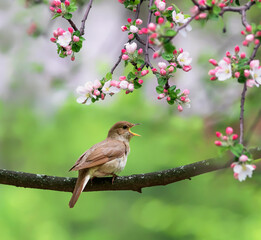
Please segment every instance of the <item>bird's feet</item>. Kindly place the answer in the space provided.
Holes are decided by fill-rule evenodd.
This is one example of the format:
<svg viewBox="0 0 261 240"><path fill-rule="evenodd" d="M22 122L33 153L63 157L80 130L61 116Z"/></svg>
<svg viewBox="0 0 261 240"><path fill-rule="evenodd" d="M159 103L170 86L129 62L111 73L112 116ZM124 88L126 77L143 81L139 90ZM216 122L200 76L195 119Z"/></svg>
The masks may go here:
<svg viewBox="0 0 261 240"><path fill-rule="evenodd" d="M114 174L112 174L113 178L112 176L112 184L113 184L116 177L118 177L118 175Z"/></svg>

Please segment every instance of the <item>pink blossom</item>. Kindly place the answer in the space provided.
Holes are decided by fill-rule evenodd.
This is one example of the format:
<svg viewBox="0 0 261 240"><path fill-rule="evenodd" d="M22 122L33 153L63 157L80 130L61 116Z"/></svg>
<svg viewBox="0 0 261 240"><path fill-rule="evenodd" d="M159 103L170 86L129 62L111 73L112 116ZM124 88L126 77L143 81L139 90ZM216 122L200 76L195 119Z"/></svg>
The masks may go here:
<svg viewBox="0 0 261 240"><path fill-rule="evenodd" d="M129 18L126 20L130 23L133 21L131 20L133 19Z"/></svg>
<svg viewBox="0 0 261 240"><path fill-rule="evenodd" d="M240 50L239 46L237 45L236 44L234 51L235 49L235 53L238 53Z"/></svg>
<svg viewBox="0 0 261 240"><path fill-rule="evenodd" d="M69 6L70 5L70 1L66 0L64 2L65 6Z"/></svg>
<svg viewBox="0 0 261 240"><path fill-rule="evenodd" d="M164 11L166 6L166 3L162 1L160 2L159 2L157 6L160 11Z"/></svg>
<svg viewBox="0 0 261 240"><path fill-rule="evenodd" d="M167 97L167 101L171 101L171 98L169 97Z"/></svg>
<svg viewBox="0 0 261 240"><path fill-rule="evenodd" d="M228 51L227 50L226 55L227 57L231 57L231 53Z"/></svg>
<svg viewBox="0 0 261 240"><path fill-rule="evenodd" d="M76 42L80 41L79 40L79 37L74 35L73 37L73 41Z"/></svg>
<svg viewBox="0 0 261 240"><path fill-rule="evenodd" d="M102 88L102 85L100 81L99 80L95 80L93 84L93 87L96 89L100 88L101 86Z"/></svg>
<svg viewBox="0 0 261 240"><path fill-rule="evenodd" d="M120 76L119 79L121 81L126 80L126 76Z"/></svg>
<svg viewBox="0 0 261 240"><path fill-rule="evenodd" d="M223 136L222 138L225 142L226 140L227 142L228 138L227 136Z"/></svg>
<svg viewBox="0 0 261 240"><path fill-rule="evenodd" d="M120 82L120 88L123 89L127 89L129 84L127 81L124 80Z"/></svg>
<svg viewBox="0 0 261 240"><path fill-rule="evenodd" d="M242 162L246 162L248 159L249 158L245 155L241 155L239 158L239 161Z"/></svg>
<svg viewBox="0 0 261 240"><path fill-rule="evenodd" d="M260 41L259 39L255 39L254 42L255 45L257 45L261 42Z"/></svg>
<svg viewBox="0 0 261 240"><path fill-rule="evenodd" d="M164 69L160 69L160 74L163 76L167 75L166 74L166 70Z"/></svg>
<svg viewBox="0 0 261 240"><path fill-rule="evenodd" d="M136 25L140 25L144 22L140 19L137 19L136 21Z"/></svg>
<svg viewBox="0 0 261 240"><path fill-rule="evenodd" d="M128 37L129 40L132 40L134 38L134 34L129 34Z"/></svg>
<svg viewBox="0 0 261 240"><path fill-rule="evenodd" d="M204 6L206 4L206 0L199 0L198 3L199 5Z"/></svg>
<svg viewBox="0 0 261 240"><path fill-rule="evenodd" d="M183 111L183 107L180 105L179 104L177 108L179 112L182 112Z"/></svg>
<svg viewBox="0 0 261 240"><path fill-rule="evenodd" d="M259 66L259 60L252 60L250 63L250 68L252 69L260 67Z"/></svg>
<svg viewBox="0 0 261 240"><path fill-rule="evenodd" d="M189 95L190 91L188 89L184 89L183 92L184 95Z"/></svg>
<svg viewBox="0 0 261 240"><path fill-rule="evenodd" d="M165 94L163 93L158 95L158 99L161 99L165 97Z"/></svg>
<svg viewBox="0 0 261 240"><path fill-rule="evenodd" d="M122 57L123 60L128 60L129 58L129 56L125 54L123 54Z"/></svg>
<svg viewBox="0 0 261 240"><path fill-rule="evenodd" d="M149 23L148 28L150 31L154 32L156 29L156 25L153 23Z"/></svg>
<svg viewBox="0 0 261 240"><path fill-rule="evenodd" d="M170 74L171 73L174 71L174 67L172 66L170 66L168 70Z"/></svg>
<svg viewBox="0 0 261 240"><path fill-rule="evenodd" d="M160 16L160 12L158 11L157 11L153 14L156 16Z"/></svg>
<svg viewBox="0 0 261 240"><path fill-rule="evenodd" d="M50 42L51 41L55 43L56 42L56 38L50 38Z"/></svg>
<svg viewBox="0 0 261 240"><path fill-rule="evenodd" d="M243 44L242 42L243 46L248 46L249 42L245 40L244 42L243 40Z"/></svg>
<svg viewBox="0 0 261 240"><path fill-rule="evenodd" d="M49 8L53 13L55 10L55 8L51 6Z"/></svg>
<svg viewBox="0 0 261 240"><path fill-rule="evenodd" d="M154 59L158 57L159 57L159 53L158 52L154 52L153 57Z"/></svg>
<svg viewBox="0 0 261 240"><path fill-rule="evenodd" d="M227 135L231 135L233 132L233 128L229 127L226 128L226 133Z"/></svg>
<svg viewBox="0 0 261 240"><path fill-rule="evenodd" d="M100 91L96 89L95 89L93 93L95 96L99 96L100 95Z"/></svg>
<svg viewBox="0 0 261 240"><path fill-rule="evenodd" d="M192 68L192 66L190 65L186 66L182 66L184 67L182 69L186 72L190 71Z"/></svg>
<svg viewBox="0 0 261 240"><path fill-rule="evenodd" d="M74 61L75 60L75 56L73 56L75 55L71 56L71 61Z"/></svg>
<svg viewBox="0 0 261 240"><path fill-rule="evenodd" d="M134 25L131 25L130 28L130 32L135 33L137 33L139 29L137 29L139 28Z"/></svg>
<svg viewBox="0 0 261 240"><path fill-rule="evenodd" d="M250 73L250 71L246 69L245 71L244 69L244 75L246 78L249 77Z"/></svg>
<svg viewBox="0 0 261 240"><path fill-rule="evenodd" d="M215 76L216 72L216 69L211 69L210 71L209 69L208 75L213 76Z"/></svg>
<svg viewBox="0 0 261 240"><path fill-rule="evenodd" d="M124 33L127 29L127 28L124 24L124 26L121 26L122 33L123 31Z"/></svg>
<svg viewBox="0 0 261 240"><path fill-rule="evenodd" d="M251 88L255 86L256 85L255 80L251 79L248 79L246 82L247 87Z"/></svg>
<svg viewBox="0 0 261 240"><path fill-rule="evenodd" d="M235 72L235 77L238 78L240 77L240 72Z"/></svg>
<svg viewBox="0 0 261 240"><path fill-rule="evenodd" d="M207 13L200 13L199 16L199 18L204 19L207 17Z"/></svg>
<svg viewBox="0 0 261 240"><path fill-rule="evenodd" d="M162 69L166 69L167 65L166 67L166 63L162 62L159 62L158 65L159 68Z"/></svg>
<svg viewBox="0 0 261 240"><path fill-rule="evenodd" d="M63 12L62 11L61 9L57 9L57 11L55 11L59 14Z"/></svg>
<svg viewBox="0 0 261 240"><path fill-rule="evenodd" d="M148 74L147 70L142 70L141 72L141 76L144 76Z"/></svg>
<svg viewBox="0 0 261 240"><path fill-rule="evenodd" d="M72 54L72 50L68 50L66 53L67 55L71 55Z"/></svg>
<svg viewBox="0 0 261 240"><path fill-rule="evenodd" d="M133 90L134 92L134 84L130 83L128 86L128 90L132 92Z"/></svg>
<svg viewBox="0 0 261 240"><path fill-rule="evenodd" d="M231 62L231 61L228 57L224 57L223 60L228 64L232 63Z"/></svg>
<svg viewBox="0 0 261 240"><path fill-rule="evenodd" d="M155 68L153 68L151 69L153 73L156 73L157 71L157 69Z"/></svg>
<svg viewBox="0 0 261 240"><path fill-rule="evenodd" d="M59 28L57 29L58 35L59 36L64 35L62 34L66 31L61 28Z"/></svg>
<svg viewBox="0 0 261 240"><path fill-rule="evenodd" d="M148 33L148 29L146 28L142 28L141 30L143 34L147 34Z"/></svg>
<svg viewBox="0 0 261 240"><path fill-rule="evenodd" d="M222 146L222 142L220 141L216 141L214 142L216 146Z"/></svg>

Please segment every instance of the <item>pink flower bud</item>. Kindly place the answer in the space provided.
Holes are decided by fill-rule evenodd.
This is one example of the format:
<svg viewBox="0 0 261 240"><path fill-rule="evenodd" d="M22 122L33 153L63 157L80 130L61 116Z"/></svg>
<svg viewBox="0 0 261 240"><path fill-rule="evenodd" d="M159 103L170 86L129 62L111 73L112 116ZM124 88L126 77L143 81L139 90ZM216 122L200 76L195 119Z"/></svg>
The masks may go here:
<svg viewBox="0 0 261 240"><path fill-rule="evenodd" d="M248 46L249 42L245 40L244 40L242 44L244 45L242 46Z"/></svg>
<svg viewBox="0 0 261 240"><path fill-rule="evenodd" d="M72 54L72 50L68 50L66 53L67 55L71 55Z"/></svg>
<svg viewBox="0 0 261 240"><path fill-rule="evenodd" d="M128 90L126 90L125 94L129 94L131 92Z"/></svg>
<svg viewBox="0 0 261 240"><path fill-rule="evenodd" d="M165 94L161 93L163 94L159 94L158 97L158 99L161 99L165 97Z"/></svg>
<svg viewBox="0 0 261 240"><path fill-rule="evenodd" d="M153 57L154 59L158 57L159 57L159 53L158 52L154 52Z"/></svg>
<svg viewBox="0 0 261 240"><path fill-rule="evenodd" d="M242 162L246 162L248 159L249 158L245 155L241 155L239 158L239 161Z"/></svg>
<svg viewBox="0 0 261 240"><path fill-rule="evenodd" d="M250 73L250 71L248 70L244 70L244 75L247 79L249 77Z"/></svg>
<svg viewBox="0 0 261 240"><path fill-rule="evenodd" d="M213 76L215 76L216 72L216 70L215 69L211 69L210 71L209 69L208 75Z"/></svg>
<svg viewBox="0 0 261 240"><path fill-rule="evenodd" d="M74 33L72 32L74 31L72 27L69 27L68 30L70 33Z"/></svg>
<svg viewBox="0 0 261 240"><path fill-rule="evenodd" d="M256 165L251 164L253 165L251 166L255 169L254 170L256 169ZM259 0L259 1L260 1L261 0Z"/></svg>
<svg viewBox="0 0 261 240"><path fill-rule="evenodd" d="M142 28L141 30L143 34L147 34L148 33L148 29L146 28Z"/></svg>
<svg viewBox="0 0 261 240"><path fill-rule="evenodd" d="M216 132L216 136L219 138L223 135L219 132Z"/></svg>
<svg viewBox="0 0 261 240"><path fill-rule="evenodd" d="M255 86L255 80L251 79L248 79L246 83L247 87L251 88Z"/></svg>
<svg viewBox="0 0 261 240"><path fill-rule="evenodd" d="M74 35L73 37L73 41L76 42L80 41L79 40L79 37Z"/></svg>
<svg viewBox="0 0 261 240"><path fill-rule="evenodd" d="M130 23L133 21L131 20L133 19L129 18L126 20Z"/></svg>
<svg viewBox="0 0 261 240"><path fill-rule="evenodd" d="M227 57L231 57L231 53L228 51L227 50L226 55Z"/></svg>
<svg viewBox="0 0 261 240"><path fill-rule="evenodd" d="M184 95L189 95L190 91L187 89L186 88L183 92Z"/></svg>
<svg viewBox="0 0 261 240"><path fill-rule="evenodd" d="M71 3L67 0L64 1L65 6L69 6L70 4Z"/></svg>
<svg viewBox="0 0 261 240"><path fill-rule="evenodd" d="M166 89L163 90L164 93L168 93L168 90Z"/></svg>
<svg viewBox="0 0 261 240"><path fill-rule="evenodd" d="M100 91L96 89L95 89L93 93L95 96L99 96L100 95Z"/></svg>
<svg viewBox="0 0 261 240"><path fill-rule="evenodd" d="M235 133L232 137L232 140L236 140L238 137L237 133L236 135Z"/></svg>
<svg viewBox="0 0 261 240"><path fill-rule="evenodd" d="M49 8L53 13L55 10L55 8L51 6Z"/></svg>
<svg viewBox="0 0 261 240"><path fill-rule="evenodd" d="M171 73L174 71L174 67L172 66L170 66L168 70L170 74Z"/></svg>
<svg viewBox="0 0 261 240"><path fill-rule="evenodd" d="M120 82L120 88L125 89L127 89L129 84L128 81L124 80Z"/></svg>
<svg viewBox="0 0 261 240"><path fill-rule="evenodd" d="M184 102L186 99L183 95L181 98L180 96L180 100Z"/></svg>
<svg viewBox="0 0 261 240"><path fill-rule="evenodd" d="M225 7L226 5L224 3L220 3L219 6L221 8Z"/></svg>
<svg viewBox="0 0 261 240"><path fill-rule="evenodd" d="M240 50L239 46L237 45L236 44L234 51L235 49L235 53L238 53Z"/></svg>
<svg viewBox="0 0 261 240"><path fill-rule="evenodd" d="M123 54L126 53L126 49L122 49L121 51Z"/></svg>
<svg viewBox="0 0 261 240"><path fill-rule="evenodd" d="M166 63L162 62L159 62L158 65L159 68L162 69L166 69L167 66Z"/></svg>
<svg viewBox="0 0 261 240"><path fill-rule="evenodd" d="M183 71L188 72L192 69L192 66L190 65L186 66L183 66L182 70L183 68Z"/></svg>
<svg viewBox="0 0 261 240"><path fill-rule="evenodd" d="M103 101L105 97L103 93L101 93L101 98Z"/></svg>
<svg viewBox="0 0 261 240"><path fill-rule="evenodd" d="M140 56L143 52L143 49L141 47L138 51L138 53Z"/></svg>
<svg viewBox="0 0 261 240"><path fill-rule="evenodd" d="M143 80L141 79L139 79L138 82L141 86L143 84Z"/></svg>
<svg viewBox="0 0 261 240"><path fill-rule="evenodd" d="M110 86L112 86L117 87L118 83L119 82L115 80L111 80L110 82Z"/></svg>
<svg viewBox="0 0 261 240"><path fill-rule="evenodd" d="M128 90L132 92L133 90L134 92L134 83L133 85L132 83L128 85Z"/></svg>
<svg viewBox="0 0 261 240"><path fill-rule="evenodd" d="M248 32L252 32L252 28L251 25L248 25L246 28L247 33Z"/></svg>
<svg viewBox="0 0 261 240"><path fill-rule="evenodd" d="M141 76L144 76L148 74L147 70L142 70L141 72Z"/></svg>
<svg viewBox="0 0 261 240"><path fill-rule="evenodd" d="M55 43L56 42L56 38L50 38L50 42L51 41Z"/></svg>
<svg viewBox="0 0 261 240"><path fill-rule="evenodd" d="M229 127L226 128L226 133L227 135L231 135L233 132L233 128Z"/></svg>
<svg viewBox="0 0 261 240"><path fill-rule="evenodd" d="M183 53L183 48L179 48L179 52L182 53Z"/></svg>
<svg viewBox="0 0 261 240"><path fill-rule="evenodd" d="M238 179L238 173L234 173L233 175L235 179Z"/></svg>
<svg viewBox="0 0 261 240"><path fill-rule="evenodd" d="M158 11L157 11L153 14L156 16L160 16L160 12Z"/></svg>
<svg viewBox="0 0 261 240"><path fill-rule="evenodd" d="M223 59L226 63L230 64L231 62L231 61L228 57L224 57Z"/></svg>
<svg viewBox="0 0 261 240"><path fill-rule="evenodd" d="M227 136L223 136L222 138L225 142L226 140L227 142L228 138Z"/></svg>
<svg viewBox="0 0 261 240"><path fill-rule="evenodd" d="M150 38L157 38L158 34L156 33L152 33L150 36Z"/></svg>
<svg viewBox="0 0 261 240"><path fill-rule="evenodd" d="M255 45L257 45L261 42L260 41L259 39L255 39L254 42Z"/></svg>
<svg viewBox="0 0 261 240"><path fill-rule="evenodd" d="M233 168L238 164L233 163L229 166L232 168Z"/></svg>
<svg viewBox="0 0 261 240"><path fill-rule="evenodd" d="M214 142L216 146L222 146L222 142L220 141L216 141Z"/></svg>
<svg viewBox="0 0 261 240"><path fill-rule="evenodd" d="M207 17L207 13L200 13L199 16L200 19L205 19Z"/></svg>
<svg viewBox="0 0 261 240"><path fill-rule="evenodd" d="M134 38L134 34L129 34L128 37L129 40L132 40Z"/></svg>
<svg viewBox="0 0 261 240"><path fill-rule="evenodd" d="M150 31L154 32L156 29L156 25L153 23L149 23L148 28Z"/></svg>
<svg viewBox="0 0 261 240"><path fill-rule="evenodd" d="M235 77L238 78L240 77L240 72L235 72Z"/></svg>
<svg viewBox="0 0 261 240"><path fill-rule="evenodd" d="M123 54L122 57L123 60L128 60L129 58L129 56L125 54Z"/></svg>
<svg viewBox="0 0 261 240"><path fill-rule="evenodd" d="M245 40L249 42L252 42L254 39L254 35L252 34L250 34L246 36Z"/></svg>
<svg viewBox="0 0 261 240"><path fill-rule="evenodd" d="M164 18L163 17L159 17L158 20L158 24L163 24L164 22Z"/></svg>
<svg viewBox="0 0 261 240"><path fill-rule="evenodd" d="M167 75L166 74L166 70L164 69L160 69L160 74L163 76Z"/></svg>
<svg viewBox="0 0 261 240"><path fill-rule="evenodd" d="M260 37L261 35L261 31L258 31L256 34L257 37Z"/></svg>
<svg viewBox="0 0 261 240"><path fill-rule="evenodd" d="M212 81L213 81L217 79L218 78L214 76L209 79Z"/></svg>
<svg viewBox="0 0 261 240"><path fill-rule="evenodd" d="M172 5L171 7L170 5L167 9L168 11L172 11L173 9Z"/></svg>
<svg viewBox="0 0 261 240"><path fill-rule="evenodd" d="M240 58L243 59L246 57L246 53L244 52L243 51L240 55Z"/></svg>
<svg viewBox="0 0 261 240"><path fill-rule="evenodd" d="M210 63L215 66L217 66L218 65L216 60L214 59L209 59L209 63Z"/></svg>
<svg viewBox="0 0 261 240"><path fill-rule="evenodd" d="M136 25L141 25L143 21L141 19L137 19L136 21Z"/></svg>
<svg viewBox="0 0 261 240"><path fill-rule="evenodd" d="M121 81L126 80L126 76L120 76L119 79Z"/></svg>
<svg viewBox="0 0 261 240"><path fill-rule="evenodd" d="M71 56L71 61L74 61L75 60L75 56L73 56L75 55Z"/></svg>
<svg viewBox="0 0 261 240"><path fill-rule="evenodd" d="M179 104L177 108L179 112L182 112L183 111L183 107L180 105Z"/></svg>
<svg viewBox="0 0 261 240"><path fill-rule="evenodd" d="M171 101L171 98L169 97L167 97L167 101Z"/></svg>
<svg viewBox="0 0 261 240"><path fill-rule="evenodd" d="M143 33L140 29L138 32L139 35L142 35Z"/></svg>
<svg viewBox="0 0 261 240"><path fill-rule="evenodd" d="M59 14L63 13L62 12L62 10L61 9L57 9L56 13L57 12Z"/></svg>
<svg viewBox="0 0 261 240"><path fill-rule="evenodd" d="M124 33L127 29L127 28L124 24L124 26L121 26L122 33L123 31Z"/></svg>

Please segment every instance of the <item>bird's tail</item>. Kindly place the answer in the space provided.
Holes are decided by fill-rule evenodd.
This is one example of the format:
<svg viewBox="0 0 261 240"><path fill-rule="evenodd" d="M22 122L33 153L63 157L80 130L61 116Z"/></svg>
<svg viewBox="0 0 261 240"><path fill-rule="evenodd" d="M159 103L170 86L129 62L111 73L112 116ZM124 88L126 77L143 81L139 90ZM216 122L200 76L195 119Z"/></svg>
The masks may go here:
<svg viewBox="0 0 261 240"><path fill-rule="evenodd" d="M73 193L73 194L70 200L69 205L70 208L73 208L77 201L80 195L84 189L90 178L89 170L81 170L80 169L79 174Z"/></svg>

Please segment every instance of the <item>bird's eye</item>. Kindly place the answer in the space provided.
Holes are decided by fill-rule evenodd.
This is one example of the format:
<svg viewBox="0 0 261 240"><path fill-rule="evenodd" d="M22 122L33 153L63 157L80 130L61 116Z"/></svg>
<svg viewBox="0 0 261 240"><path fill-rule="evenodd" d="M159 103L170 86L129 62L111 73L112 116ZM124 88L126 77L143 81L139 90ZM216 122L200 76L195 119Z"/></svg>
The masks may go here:
<svg viewBox="0 0 261 240"><path fill-rule="evenodd" d="M125 125L124 124L123 129L126 129L129 128Z"/></svg>

